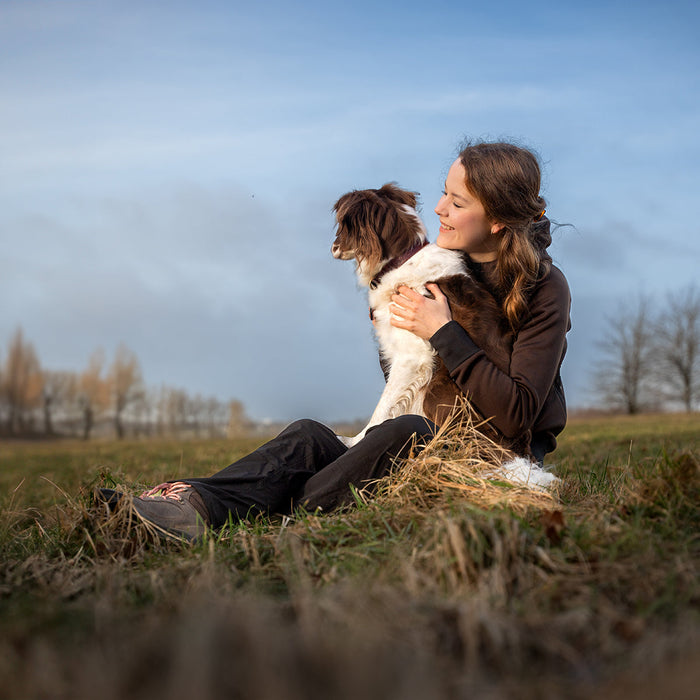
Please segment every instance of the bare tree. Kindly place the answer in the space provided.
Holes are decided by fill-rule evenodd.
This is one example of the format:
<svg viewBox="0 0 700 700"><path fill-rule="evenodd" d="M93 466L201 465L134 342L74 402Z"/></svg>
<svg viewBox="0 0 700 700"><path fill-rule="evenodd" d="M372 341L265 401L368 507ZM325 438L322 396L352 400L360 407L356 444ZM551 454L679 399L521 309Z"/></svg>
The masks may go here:
<svg viewBox="0 0 700 700"><path fill-rule="evenodd" d="M176 434L184 431L187 423L188 411L188 395L182 390L164 386L161 390L161 397L158 403L158 418L162 431L166 434Z"/></svg>
<svg viewBox="0 0 700 700"><path fill-rule="evenodd" d="M214 397L209 397L205 403L205 418L209 437L216 437L224 435L227 427L227 422L229 415L228 406Z"/></svg>
<svg viewBox="0 0 700 700"><path fill-rule="evenodd" d="M10 342L9 349L2 374L2 384L0 388L7 411L6 423L8 432L13 435L30 431L32 427L32 414L40 405L41 401L43 378L38 358L32 344L24 340L22 329L18 328Z"/></svg>
<svg viewBox="0 0 700 700"><path fill-rule="evenodd" d="M152 390L147 387L143 386L142 390L132 406L130 412L133 418L135 434L148 436L152 435L154 427L153 422L155 405L154 402L154 394Z"/></svg>
<svg viewBox="0 0 700 700"><path fill-rule="evenodd" d="M630 414L636 414L649 405L655 398L654 369L654 329L648 300L641 296L634 305L622 305L614 315L607 318L607 329L603 340L600 344L603 356L595 370L594 391L609 406L621 408Z"/></svg>
<svg viewBox="0 0 700 700"><path fill-rule="evenodd" d="M688 412L692 411L694 404L700 395L700 292L694 284L681 291L669 294L666 308L657 323L656 329L659 365L658 370L661 381L669 389L667 398L680 401Z"/></svg>
<svg viewBox="0 0 700 700"><path fill-rule="evenodd" d="M63 371L43 371L43 389L42 394L44 422L44 432L48 437L55 434L54 416L57 410L65 414L74 401L77 394L77 387L78 379L74 373Z"/></svg>
<svg viewBox="0 0 700 700"><path fill-rule="evenodd" d="M114 404L114 418L116 433L119 439L124 438L125 432L122 418L125 409L143 394L143 384L140 366L135 354L122 344L118 348L109 373L109 381Z"/></svg>
<svg viewBox="0 0 700 700"><path fill-rule="evenodd" d="M205 410L205 399L201 394L197 394L193 397L188 397L187 403L188 409L188 422L192 430L195 437L199 437L202 426L206 419Z"/></svg>

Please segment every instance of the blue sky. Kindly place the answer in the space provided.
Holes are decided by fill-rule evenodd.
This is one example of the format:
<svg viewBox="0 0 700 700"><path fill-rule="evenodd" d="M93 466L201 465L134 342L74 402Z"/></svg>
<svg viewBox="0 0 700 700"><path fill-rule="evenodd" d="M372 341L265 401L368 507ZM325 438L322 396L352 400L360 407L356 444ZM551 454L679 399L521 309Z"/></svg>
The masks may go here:
<svg viewBox="0 0 700 700"><path fill-rule="evenodd" d="M302 416L333 420L369 415L383 385L362 293L356 288L352 265L331 259L332 204L344 191L394 182L420 192L430 237L436 236L435 206L447 170L462 138L510 139L534 149L542 160L549 216L562 223L551 252L573 288L573 328L563 374L571 406L587 405L591 366L607 315L643 291L659 298L698 279L700 252L696 208L700 169L700 12L693 2L486 3L454 2L267 2L119 2L0 0L0 350L20 324L47 369L83 369L95 348L111 354L122 341L138 355L148 386L166 385L243 401L252 417L287 420Z"/></svg>

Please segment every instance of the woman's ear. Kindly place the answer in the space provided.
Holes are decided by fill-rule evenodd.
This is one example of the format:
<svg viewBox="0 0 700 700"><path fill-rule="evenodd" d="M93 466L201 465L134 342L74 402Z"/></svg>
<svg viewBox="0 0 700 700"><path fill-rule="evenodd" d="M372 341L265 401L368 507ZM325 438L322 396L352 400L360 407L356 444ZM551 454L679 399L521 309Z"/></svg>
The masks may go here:
<svg viewBox="0 0 700 700"><path fill-rule="evenodd" d="M505 226L504 224L498 223L493 223L491 226L491 234L494 235L502 231Z"/></svg>

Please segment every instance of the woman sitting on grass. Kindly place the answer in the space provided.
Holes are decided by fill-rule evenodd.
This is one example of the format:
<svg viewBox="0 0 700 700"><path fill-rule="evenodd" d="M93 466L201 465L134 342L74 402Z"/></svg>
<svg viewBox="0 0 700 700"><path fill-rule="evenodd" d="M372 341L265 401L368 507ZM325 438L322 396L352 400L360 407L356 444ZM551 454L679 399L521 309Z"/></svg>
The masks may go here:
<svg viewBox="0 0 700 700"><path fill-rule="evenodd" d="M532 152L508 143L479 143L465 147L449 169L444 192L435 209L440 221L437 246L463 252L470 270L500 304L514 336L509 372L500 371L451 315L449 304L437 285L428 285L432 299L403 286L393 298L393 324L431 342L455 382L481 416L493 416L489 425L509 440L527 437L531 454L539 461L556 447L556 437L567 421L560 369L566 349L570 301L567 281L546 252L551 240L544 199L539 195L541 168ZM215 528L260 513L290 513L294 507L329 510L352 502L351 485L360 489L387 474L396 460L407 456L412 446L423 447L436 432L437 426L423 416L403 415L371 428L360 442L348 449L329 427L312 420L297 420L272 440L212 476L164 483L132 499L134 508L139 517L165 531L191 540L201 535L206 527ZM105 500L116 501L120 495L103 488L99 495Z"/></svg>

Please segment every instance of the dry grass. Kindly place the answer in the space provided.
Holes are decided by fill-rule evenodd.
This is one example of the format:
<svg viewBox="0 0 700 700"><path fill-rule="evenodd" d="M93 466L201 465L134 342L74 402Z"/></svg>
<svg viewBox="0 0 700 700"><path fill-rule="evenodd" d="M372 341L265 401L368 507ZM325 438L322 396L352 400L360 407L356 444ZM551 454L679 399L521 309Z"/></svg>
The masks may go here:
<svg viewBox="0 0 700 700"><path fill-rule="evenodd" d="M101 462L81 477L82 493L52 487L53 496L28 504L31 479L5 498L0 513L0 698L224 698L526 698L653 697L648 690L672 688L674 697L689 697L697 686L700 645L698 566L700 559L700 455L697 450L700 429L684 428L681 445L650 437L638 455L624 435L596 441L601 459L592 464L576 461L578 434L589 444L597 435L581 425L569 447L565 435L556 472L565 479L553 492L484 477L505 454L464 425L440 433L427 449L378 485L374 497L358 493L356 507L325 515L301 512L289 518L236 523L192 546L164 539L131 516L128 507L111 516L88 495L94 485L119 486L132 493L140 489L148 471L140 461L136 470L108 471ZM160 455L153 482L162 477L162 462L171 448L176 464L181 446L151 448ZM12 478L20 484L20 465L32 460L28 445ZM664 668L679 672L670 687L663 684ZM679 429L669 416L666 436ZM202 462L210 459L200 445Z"/></svg>
<svg viewBox="0 0 700 700"><path fill-rule="evenodd" d="M424 449L401 464L378 484L378 496L381 501L397 502L408 506L427 507L430 503L450 496L467 500L471 504L484 508L505 507L522 514L532 508L553 508L557 502L554 492L530 487L511 480L499 473L497 468L515 458L514 454L480 432L481 423L477 422L472 414L465 409L453 414L452 418L443 425L433 439Z"/></svg>

